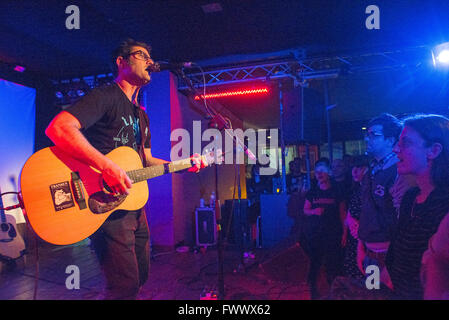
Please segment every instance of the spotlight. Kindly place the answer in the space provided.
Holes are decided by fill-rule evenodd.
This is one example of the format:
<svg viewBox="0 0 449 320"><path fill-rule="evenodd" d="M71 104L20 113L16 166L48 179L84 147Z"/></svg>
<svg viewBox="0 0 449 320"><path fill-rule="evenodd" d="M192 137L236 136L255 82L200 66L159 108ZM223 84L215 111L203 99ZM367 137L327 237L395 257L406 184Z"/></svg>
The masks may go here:
<svg viewBox="0 0 449 320"><path fill-rule="evenodd" d="M61 91L57 91L55 94L58 99L62 99L64 96L62 92Z"/></svg>
<svg viewBox="0 0 449 320"><path fill-rule="evenodd" d="M14 69L15 71L23 73L25 71L25 67L17 65L16 65Z"/></svg>
<svg viewBox="0 0 449 320"><path fill-rule="evenodd" d="M435 47L432 51L432 55L433 63L435 67L449 67L449 42L445 42Z"/></svg>

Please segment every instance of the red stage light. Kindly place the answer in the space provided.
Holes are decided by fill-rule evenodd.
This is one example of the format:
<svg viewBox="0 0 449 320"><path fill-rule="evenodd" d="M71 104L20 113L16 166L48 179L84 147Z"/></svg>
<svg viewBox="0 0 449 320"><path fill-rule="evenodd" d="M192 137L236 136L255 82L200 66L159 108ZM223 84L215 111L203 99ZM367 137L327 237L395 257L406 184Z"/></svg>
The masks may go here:
<svg viewBox="0 0 449 320"><path fill-rule="evenodd" d="M268 88L263 88L253 89L237 90L231 91L217 92L209 94L206 94L205 97L206 99L211 98L218 98L234 96L247 95L259 94L263 94L268 93ZM205 96L202 95L198 96L198 95L193 99L198 100L199 100Z"/></svg>
<svg viewBox="0 0 449 320"><path fill-rule="evenodd" d="M19 72L23 72L25 71L25 67L24 67L17 65L16 65L14 69L15 71Z"/></svg>

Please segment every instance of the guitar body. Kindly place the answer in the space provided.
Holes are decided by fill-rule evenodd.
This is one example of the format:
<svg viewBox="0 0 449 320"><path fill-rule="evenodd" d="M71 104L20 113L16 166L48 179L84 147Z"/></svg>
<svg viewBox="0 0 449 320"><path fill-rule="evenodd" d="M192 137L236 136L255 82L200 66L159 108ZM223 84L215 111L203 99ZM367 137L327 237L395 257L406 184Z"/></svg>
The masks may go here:
<svg viewBox="0 0 449 320"><path fill-rule="evenodd" d="M12 259L16 259L22 256L24 252L25 248L25 244L23 239L17 230L16 221L13 215L5 214L5 222L0 222L0 255L7 258Z"/></svg>
<svg viewBox="0 0 449 320"><path fill-rule="evenodd" d="M10 259L16 259L21 257L25 252L25 244L23 239L17 229L15 216L7 214L3 209L4 205L2 197L0 197L0 254L1 258L9 260ZM1 195L1 189L0 192Z"/></svg>
<svg viewBox="0 0 449 320"><path fill-rule="evenodd" d="M85 239L95 232L114 211L121 210L139 210L146 204L149 194L147 182L143 181L132 184L129 195L113 196L104 191L101 174L65 153L56 146L40 150L29 158L22 169L20 180L21 191L27 219L37 235L47 242L58 245L66 245L75 243ZM139 169L143 167L138 153L129 147L119 147L106 155L124 170L129 171Z"/></svg>

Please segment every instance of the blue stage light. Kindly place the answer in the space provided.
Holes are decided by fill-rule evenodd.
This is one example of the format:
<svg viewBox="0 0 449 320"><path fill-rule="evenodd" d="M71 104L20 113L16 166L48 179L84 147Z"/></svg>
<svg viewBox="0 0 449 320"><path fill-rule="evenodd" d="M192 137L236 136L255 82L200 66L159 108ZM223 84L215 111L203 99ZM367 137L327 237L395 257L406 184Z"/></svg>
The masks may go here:
<svg viewBox="0 0 449 320"><path fill-rule="evenodd" d="M435 47L432 51L432 53L433 63L435 67L443 67L448 68L449 66L449 42L447 42L439 45Z"/></svg>

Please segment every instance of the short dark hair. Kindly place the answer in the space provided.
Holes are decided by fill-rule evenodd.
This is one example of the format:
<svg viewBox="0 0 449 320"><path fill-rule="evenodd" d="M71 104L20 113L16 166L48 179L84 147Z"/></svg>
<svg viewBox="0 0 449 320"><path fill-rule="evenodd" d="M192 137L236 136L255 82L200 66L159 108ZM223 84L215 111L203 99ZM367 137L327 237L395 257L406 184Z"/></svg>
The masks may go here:
<svg viewBox="0 0 449 320"><path fill-rule="evenodd" d="M117 57L121 56L127 59L129 56L132 47L139 46L145 48L150 54L151 52L151 46L143 42L139 42L133 39L129 38L120 43L120 44L117 48L116 47L112 53L111 60L111 68L114 75L115 77L118 73L118 68L116 63Z"/></svg>
<svg viewBox="0 0 449 320"><path fill-rule="evenodd" d="M392 115L388 113L382 113L382 114L370 120L367 126L368 128L377 125L381 125L382 127L383 134L385 138L394 138L394 142L398 142L400 134L403 128L402 123L399 119Z"/></svg>
<svg viewBox="0 0 449 320"><path fill-rule="evenodd" d="M431 180L436 187L449 188L449 119L443 116L434 114L417 114L412 116L411 116L404 119L404 125L412 128L422 137L425 142L426 146L430 146L434 143L438 143L442 145L442 152L433 160L431 170Z"/></svg>

